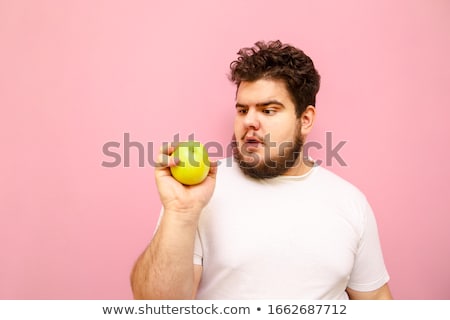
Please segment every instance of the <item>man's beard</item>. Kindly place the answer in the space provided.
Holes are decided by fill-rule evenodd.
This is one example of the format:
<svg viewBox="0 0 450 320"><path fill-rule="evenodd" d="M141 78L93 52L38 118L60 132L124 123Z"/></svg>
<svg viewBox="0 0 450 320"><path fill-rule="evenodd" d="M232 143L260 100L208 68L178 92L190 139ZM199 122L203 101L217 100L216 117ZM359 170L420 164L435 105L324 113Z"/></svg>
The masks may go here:
<svg viewBox="0 0 450 320"><path fill-rule="evenodd" d="M238 146L237 143L235 134L233 134L232 142L233 156L239 165L243 173L251 177L258 179L264 179L273 178L284 174L298 163L299 158L304 143L304 139L298 131L295 136L294 141L289 143L285 142L275 147L280 148L278 155L271 159L269 155L270 150L265 151L264 159L260 159L259 155L255 153L244 153L252 159L246 161L244 156ZM264 143L263 148L270 148L270 143Z"/></svg>

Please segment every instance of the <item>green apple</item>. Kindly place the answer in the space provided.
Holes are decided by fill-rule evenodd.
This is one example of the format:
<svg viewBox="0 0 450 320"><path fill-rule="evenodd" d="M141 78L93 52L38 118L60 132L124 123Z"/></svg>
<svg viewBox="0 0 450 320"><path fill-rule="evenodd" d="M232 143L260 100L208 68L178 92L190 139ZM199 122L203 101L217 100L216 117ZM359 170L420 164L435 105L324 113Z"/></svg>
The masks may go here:
<svg viewBox="0 0 450 320"><path fill-rule="evenodd" d="M193 185L201 183L208 175L210 168L210 162L206 148L200 142L194 141L187 141L179 143L173 153L174 158L179 160L178 165L170 167L172 176L181 183L187 185Z"/></svg>

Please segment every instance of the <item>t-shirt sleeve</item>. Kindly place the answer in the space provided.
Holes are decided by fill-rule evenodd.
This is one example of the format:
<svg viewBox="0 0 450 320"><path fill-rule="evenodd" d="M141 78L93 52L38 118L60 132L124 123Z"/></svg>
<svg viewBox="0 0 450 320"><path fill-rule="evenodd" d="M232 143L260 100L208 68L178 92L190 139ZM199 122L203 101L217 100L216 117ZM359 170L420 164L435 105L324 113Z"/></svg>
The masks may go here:
<svg viewBox="0 0 450 320"><path fill-rule="evenodd" d="M153 232L153 237L154 237L159 227L163 216L164 210L164 209L165 208L161 207L158 219Z"/></svg>
<svg viewBox="0 0 450 320"><path fill-rule="evenodd" d="M386 269L379 238L377 224L372 209L366 200L362 207L363 214L362 219L362 231L359 245L356 253L354 267L348 283L348 287L354 290L363 292L376 290L389 281L389 275Z"/></svg>
<svg viewBox="0 0 450 320"><path fill-rule="evenodd" d="M203 251L199 233L199 232L197 228L195 240L194 249L193 263L197 265L203 265Z"/></svg>

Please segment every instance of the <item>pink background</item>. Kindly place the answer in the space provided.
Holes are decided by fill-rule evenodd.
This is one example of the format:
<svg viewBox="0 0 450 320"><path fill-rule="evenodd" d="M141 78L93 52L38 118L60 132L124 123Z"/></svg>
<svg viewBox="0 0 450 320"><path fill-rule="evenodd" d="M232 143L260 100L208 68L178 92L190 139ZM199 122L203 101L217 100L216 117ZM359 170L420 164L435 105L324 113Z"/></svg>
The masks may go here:
<svg viewBox="0 0 450 320"><path fill-rule="evenodd" d="M101 163L113 160L102 153L102 146L109 141L123 142L125 132L135 141L155 143L155 149L178 133L185 139L191 132L202 142L217 141L226 147L232 130L234 88L227 80L228 67L238 49L262 39L280 39L303 48L313 59L323 79L317 105L318 118L314 132L308 139L324 143L327 130L333 132L333 145L344 140L348 141L339 153L348 165L344 167L334 161L328 168L348 179L365 192L375 210L394 296L399 299L450 299L450 226L449 161L450 130L447 124L450 114L450 2L446 0L308 1L198 1L114 1L0 0L0 103L1 108L0 271L0 299L130 299L129 274L134 261L151 237L160 206L153 179L153 168L149 165L139 168L137 149L131 149L131 167L104 168ZM323 148L314 157L325 160Z"/></svg>

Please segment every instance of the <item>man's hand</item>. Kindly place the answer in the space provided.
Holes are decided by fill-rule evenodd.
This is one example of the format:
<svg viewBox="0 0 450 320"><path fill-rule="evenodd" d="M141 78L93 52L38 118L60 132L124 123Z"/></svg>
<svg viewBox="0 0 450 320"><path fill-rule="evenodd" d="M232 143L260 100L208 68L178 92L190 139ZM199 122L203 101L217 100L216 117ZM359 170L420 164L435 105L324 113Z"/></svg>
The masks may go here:
<svg viewBox="0 0 450 320"><path fill-rule="evenodd" d="M211 165L209 173L205 180L199 184L190 186L184 185L177 181L171 174L170 167L176 165L177 161L172 155L177 145L173 144L162 146L158 157L158 164L155 169L155 178L161 201L165 212L185 213L187 218L198 219L200 212L208 203L214 191L217 168L217 161L210 161Z"/></svg>

